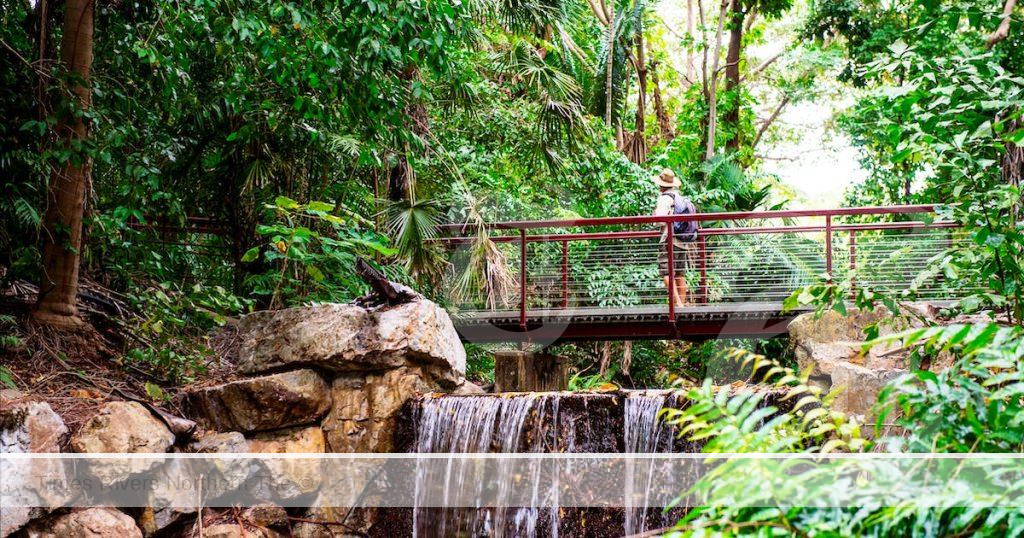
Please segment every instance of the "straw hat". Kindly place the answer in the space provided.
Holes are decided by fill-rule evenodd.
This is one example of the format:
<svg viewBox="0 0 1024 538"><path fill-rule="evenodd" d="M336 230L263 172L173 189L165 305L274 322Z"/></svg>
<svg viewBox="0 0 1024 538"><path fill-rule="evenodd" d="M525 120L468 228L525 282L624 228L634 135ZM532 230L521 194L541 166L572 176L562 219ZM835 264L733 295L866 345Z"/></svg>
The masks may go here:
<svg viewBox="0 0 1024 538"><path fill-rule="evenodd" d="M661 173L653 178L654 183L660 187L669 188L679 187L681 183L673 171L669 168L664 168Z"/></svg>

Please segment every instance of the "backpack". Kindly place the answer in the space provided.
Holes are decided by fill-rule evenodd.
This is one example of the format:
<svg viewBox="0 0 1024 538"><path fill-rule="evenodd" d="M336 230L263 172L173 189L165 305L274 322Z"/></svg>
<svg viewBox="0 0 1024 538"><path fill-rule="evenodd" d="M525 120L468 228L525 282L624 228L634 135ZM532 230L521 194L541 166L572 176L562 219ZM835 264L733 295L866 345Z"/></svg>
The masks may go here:
<svg viewBox="0 0 1024 538"><path fill-rule="evenodd" d="M697 221L682 221L673 223L673 234L676 239L685 242L692 242L697 239L699 227ZM698 213L695 207L690 199L674 192L664 194L673 197L674 204L673 209L673 215L685 215Z"/></svg>

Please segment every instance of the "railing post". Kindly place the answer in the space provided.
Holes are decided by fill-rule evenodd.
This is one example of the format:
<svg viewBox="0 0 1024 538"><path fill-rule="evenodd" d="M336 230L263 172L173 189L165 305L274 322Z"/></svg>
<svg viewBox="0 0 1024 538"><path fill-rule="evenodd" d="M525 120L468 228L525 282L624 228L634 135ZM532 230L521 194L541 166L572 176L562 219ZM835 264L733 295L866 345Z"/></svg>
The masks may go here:
<svg viewBox="0 0 1024 538"><path fill-rule="evenodd" d="M562 307L567 309L569 302L569 289L568 266L568 241L566 240L561 241L562 247Z"/></svg>
<svg viewBox="0 0 1024 538"><path fill-rule="evenodd" d="M665 242L667 250L667 270L668 280L667 284L669 307L669 320L674 326L676 318L675 305L675 282L674 259L674 247L673 222L666 222L666 240Z"/></svg>
<svg viewBox="0 0 1024 538"><path fill-rule="evenodd" d="M527 294L526 289L527 283L526 260L527 253L526 228L520 228L520 319L520 326L525 333L527 326Z"/></svg>
<svg viewBox="0 0 1024 538"><path fill-rule="evenodd" d="M832 230L832 221L831 214L825 214L825 234L826 268L826 272L829 276L829 280L835 281L832 274L833 268Z"/></svg>
<svg viewBox="0 0 1024 538"><path fill-rule="evenodd" d="M854 275L856 267L856 234L855 230L850 230L849 235L849 250L850 288L851 300L855 300L856 298L855 275Z"/></svg>
<svg viewBox="0 0 1024 538"><path fill-rule="evenodd" d="M706 235L699 235L699 252L700 288L700 302L703 304L707 304L708 300L707 277L707 268L706 239Z"/></svg>

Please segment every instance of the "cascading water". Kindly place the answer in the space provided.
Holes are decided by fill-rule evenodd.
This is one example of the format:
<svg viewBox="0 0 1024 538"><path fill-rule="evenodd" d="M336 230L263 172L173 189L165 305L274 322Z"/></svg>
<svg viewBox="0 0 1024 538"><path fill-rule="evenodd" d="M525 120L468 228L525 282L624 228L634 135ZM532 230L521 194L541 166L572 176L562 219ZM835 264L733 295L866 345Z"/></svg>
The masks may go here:
<svg viewBox="0 0 1024 538"><path fill-rule="evenodd" d="M455 453L639 453L670 452L678 447L695 448L675 441L670 428L660 420L660 410L676 404L676 396L668 391L639 391L622 393L535 393L468 396L428 396L420 400L415 413L415 437L411 449L420 454ZM535 480L541 474L551 471L530 459L529 468L516 468L517 473L531 473L535 487L526 506L507 508L481 506L453 509L432 508L427 496L438 492L426 486L441 484L445 496L463 492L464 498L497 499L496 506L508 506L515 480L480 480L480 466L468 465L458 457L448 457L443 465L424 465L425 457L417 460L413 525L415 535L422 537L445 536L559 536L560 529L564 534L618 536L644 532L653 524L668 525L675 521L648 504L648 489L653 475L664 470L651 462L641 461L627 468L626 509L567 509L559 506L559 473L588 472L563 465L549 480ZM500 460L495 477L514 476L505 460Z"/></svg>
<svg viewBox="0 0 1024 538"><path fill-rule="evenodd" d="M675 404L676 395L667 391L645 391L629 393L624 402L624 453L635 453L673 452L675 436L668 425L662 420L661 412L666 406ZM646 532L647 528L650 494L650 487L654 473L658 471L656 464L650 461L629 460L626 467L625 520L625 536Z"/></svg>
<svg viewBox="0 0 1024 538"><path fill-rule="evenodd" d="M445 397L428 399L422 402L418 413L415 449L417 453L511 453L548 451L559 438L559 394L525 394L512 397ZM536 536L538 521L543 510L552 518L548 527L557 535L558 490L556 481L546 492L535 489L532 493L530 506L511 508L491 508L430 510L417 508L427 504L423 497L427 481L443 480L445 492L465 492L467 488L476 488L476 498L483 498L483 488L497 488L495 493L499 506L506 506L513 485L511 480L489 484L476 480L475 472L480 469L452 457L448 462L444 476L435 476L437 467L417 464L416 495L417 507L414 511L414 531L417 536L480 535L497 536ZM496 476L509 476L508 463L501 461ZM535 464L530 472L538 473L542 470Z"/></svg>

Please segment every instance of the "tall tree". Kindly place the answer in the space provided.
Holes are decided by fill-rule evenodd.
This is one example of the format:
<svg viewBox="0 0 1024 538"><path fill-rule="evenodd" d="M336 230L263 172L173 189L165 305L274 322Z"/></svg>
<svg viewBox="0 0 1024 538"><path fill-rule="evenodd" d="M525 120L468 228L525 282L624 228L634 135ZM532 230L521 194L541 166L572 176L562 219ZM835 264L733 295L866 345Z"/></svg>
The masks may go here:
<svg viewBox="0 0 1024 538"><path fill-rule="evenodd" d="M605 79L605 125L610 128L612 121L613 70L614 60L614 45L616 30L616 9L614 0L608 0L605 15L607 22L607 30L606 41L607 55Z"/></svg>
<svg viewBox="0 0 1024 538"><path fill-rule="evenodd" d="M69 97L69 106L62 107L55 130L59 147L65 151L66 158L53 167L47 194L47 206L43 223L43 254L42 277L37 305L33 317L38 322L57 327L70 327L82 324L76 308L84 210L90 181L91 159L84 150L89 134L84 118L90 107L92 96L90 74L93 58L94 0L66 0L61 46L62 88Z"/></svg>
<svg viewBox="0 0 1024 538"><path fill-rule="evenodd" d="M651 71L653 102L659 129L660 140L666 143L671 142L675 135L672 126L671 120L664 104L658 73L658 62L651 62Z"/></svg>
<svg viewBox="0 0 1024 538"><path fill-rule="evenodd" d="M729 25L730 31L729 45L727 49L725 71L726 92L733 96L731 102L723 116L723 120L725 124L733 127L733 134L726 143L726 149L731 152L739 151L741 137L739 128L740 104L739 92L740 86L740 69L744 24L746 13L743 2L736 0L732 2Z"/></svg>
<svg viewBox="0 0 1024 538"><path fill-rule="evenodd" d="M647 160L648 147L646 137L646 103L648 83L647 76L648 71L643 34L643 27L636 30L636 55L632 57L637 75L638 85L634 130L625 149L627 157L633 162L642 163Z"/></svg>
<svg viewBox="0 0 1024 538"><path fill-rule="evenodd" d="M687 80L692 84L696 79L696 69L695 56L692 43L687 42L686 75ZM686 36L689 41L694 40L695 36L694 28L695 24L694 13L694 0L687 0Z"/></svg>
<svg viewBox="0 0 1024 538"><path fill-rule="evenodd" d="M623 150L627 157L634 163L642 163L647 160L648 146L646 135L646 123L647 101L649 65L644 33L646 29L645 20L647 13L647 3L642 0L637 0L629 14L629 19L623 21L627 27L627 32L631 30L634 50L630 51L629 45L623 47L637 77L637 98L633 133L626 135Z"/></svg>
<svg viewBox="0 0 1024 538"><path fill-rule="evenodd" d="M731 97L728 101L722 119L723 124L729 128L732 134L726 142L726 151L731 152L738 152L743 145L743 130L740 123L743 98L741 85L744 79L742 72L744 38L751 28L758 14L763 15L765 19L776 19L791 8L793 0L734 0L731 4L729 12L729 41L724 65L725 92ZM754 72L765 69L778 55L756 68Z"/></svg>
<svg viewBox="0 0 1024 538"><path fill-rule="evenodd" d="M707 118L705 160L711 160L715 153L715 140L718 119L717 115L719 67L723 34L724 23L729 7L740 0L723 0L720 5L720 10L718 16L714 51L712 55L712 65L710 71L707 71L705 62L705 71L704 80L709 82L704 82L705 96L706 100L709 104ZM705 56L708 50L705 46Z"/></svg>

